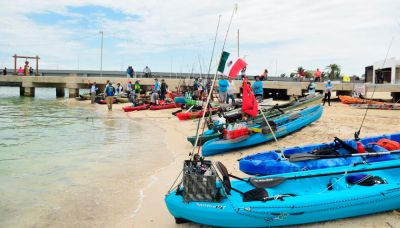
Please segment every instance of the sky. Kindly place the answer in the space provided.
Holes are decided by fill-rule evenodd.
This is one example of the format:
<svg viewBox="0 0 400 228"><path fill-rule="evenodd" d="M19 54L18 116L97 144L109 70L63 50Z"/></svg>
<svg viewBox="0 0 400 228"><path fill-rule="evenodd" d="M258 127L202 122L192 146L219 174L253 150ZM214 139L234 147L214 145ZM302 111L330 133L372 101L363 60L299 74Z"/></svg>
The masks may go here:
<svg viewBox="0 0 400 228"><path fill-rule="evenodd" d="M226 41L225 50L233 54L238 55L238 30L239 32L239 56L245 59L248 64L247 74L261 74L266 67L271 75L294 72L300 65L307 70L325 69L327 65L334 63L341 66L343 75L360 75L364 73L365 67L385 58L388 49L388 57L396 57L400 60L400 0L285 0L242 0L237 1L213 0L171 0L165 1L141 0L16 0L12 1L0 0L0 67L13 68L13 55L40 55L40 69L100 70L101 48L101 31L103 31L103 70L125 70L129 65L140 71L147 65L155 72L207 72L210 64L214 40L217 33L214 57L211 63L211 73L215 73L216 65L222 49L230 18L236 2L239 7L233 17L232 22ZM218 17L221 23L217 32ZM17 65L22 65L23 60Z"/></svg>

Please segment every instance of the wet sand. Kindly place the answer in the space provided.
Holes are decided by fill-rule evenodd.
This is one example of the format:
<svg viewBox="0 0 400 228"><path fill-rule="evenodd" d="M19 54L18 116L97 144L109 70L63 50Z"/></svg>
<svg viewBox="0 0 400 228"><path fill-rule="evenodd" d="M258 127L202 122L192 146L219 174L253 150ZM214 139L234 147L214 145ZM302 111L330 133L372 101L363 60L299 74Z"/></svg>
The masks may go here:
<svg viewBox="0 0 400 228"><path fill-rule="evenodd" d="M143 191L144 195L143 201L138 212L134 216L133 223L124 225L136 227L203 227L203 226L191 223L177 225L165 206L164 197L182 168L182 161L188 158L188 155L192 148L191 144L185 140L187 135L194 135L196 128L196 121L180 121L175 118L167 119L161 118L154 121L156 124L165 130L166 136L166 143L165 148L172 151L174 155L174 160L170 165L163 167L160 171L153 175L155 179L154 183ZM324 113L320 120L304 128L300 131L292 134L279 140L280 147L288 147L307 144L332 141L335 135L343 139L353 138L354 132L358 130L366 110L362 109L354 109L346 105L342 104L337 100L329 106L325 106ZM400 215L393 211L379 214L306 225L299 226L302 227L400 227ZM372 136L380 134L400 132L400 112L387 110L368 110L368 114L361 132L361 137ZM244 150L208 157L214 161L221 161L226 165L229 171L238 176L247 176L239 170L237 160L243 156L276 148L278 147L276 143L271 142L266 144ZM129 114L130 118L149 117L168 117L173 110L165 110L156 112L148 111L134 112ZM381 93L373 97L388 98L387 94Z"/></svg>

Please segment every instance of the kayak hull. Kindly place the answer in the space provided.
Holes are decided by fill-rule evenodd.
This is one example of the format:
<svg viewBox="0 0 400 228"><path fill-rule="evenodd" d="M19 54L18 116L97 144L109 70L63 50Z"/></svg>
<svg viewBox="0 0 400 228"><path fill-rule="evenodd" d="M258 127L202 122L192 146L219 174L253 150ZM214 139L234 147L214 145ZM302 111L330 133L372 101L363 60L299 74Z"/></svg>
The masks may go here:
<svg viewBox="0 0 400 228"><path fill-rule="evenodd" d="M123 112L129 112L136 111L145 110L149 108L149 105L147 104L142 104L144 105L134 106L136 107L128 106L121 108L125 111Z"/></svg>
<svg viewBox="0 0 400 228"><path fill-rule="evenodd" d="M167 103L169 104L155 105L150 106L150 110L158 110L169 109L181 107L177 104L173 103Z"/></svg>
<svg viewBox="0 0 400 228"><path fill-rule="evenodd" d="M387 183L370 186L352 185L348 184L343 176L344 170L335 168L331 168L323 172L316 170L294 173L284 178L293 177L289 179L277 186L265 189L268 193L271 199L267 201L256 201L244 202L241 194L233 191L228 195L218 202L185 202L182 196L174 191L165 196L165 202L170 213L177 219L182 219L206 225L221 227L266 227L298 225L365 215L394 210L400 208L400 177L396 174L400 173L400 161L394 161L377 163L370 165L365 164L354 167L348 167L345 171L364 173L385 179ZM231 181L232 188L245 192L255 188L244 181ZM317 174L325 175L321 177L292 178ZM325 187L330 183L334 178L335 182L330 191ZM342 174L326 175L334 171L340 171ZM290 194L290 196L279 199L273 198ZM269 178L284 177L281 175L269 176ZM364 172L364 169L377 169L373 171ZM221 184L218 181L217 186Z"/></svg>
<svg viewBox="0 0 400 228"><path fill-rule="evenodd" d="M274 140L274 136L271 134L256 133L247 137L242 140L233 140L215 139L208 141L203 145L202 150L202 156L209 156L222 153L229 151L246 147L252 146ZM282 137L293 132L298 130L308 125L317 120L321 117L324 108L320 105L315 105L293 114L294 115L299 114L302 116L287 123L277 127L277 130L274 132L276 137ZM291 115L288 115L274 120L276 123L288 121L292 115Z"/></svg>

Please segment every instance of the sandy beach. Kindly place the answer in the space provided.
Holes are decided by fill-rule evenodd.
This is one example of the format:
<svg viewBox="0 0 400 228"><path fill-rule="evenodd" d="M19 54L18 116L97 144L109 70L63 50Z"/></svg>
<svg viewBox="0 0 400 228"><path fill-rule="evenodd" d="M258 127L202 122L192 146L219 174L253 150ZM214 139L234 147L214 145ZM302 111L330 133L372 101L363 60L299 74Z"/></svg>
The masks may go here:
<svg viewBox="0 0 400 228"><path fill-rule="evenodd" d="M196 121L180 121L175 118L162 118L169 117L172 110L164 110L155 112L150 111L134 112L128 114L130 118L162 117L160 118L155 118L156 124L165 130L166 137L164 149L170 150L174 157L173 162L152 174L152 183L148 185L143 190L143 199L138 207L133 219L133 227L200 227L200 225L190 223L177 225L164 204L164 197L182 168L182 161L187 158L189 153L192 149L191 144L185 140L187 135L194 135L196 127ZM333 137L337 136L343 139L352 138L355 131L359 129L363 117L366 110L360 109L353 109L346 105L342 104L336 100L329 106L325 106L324 113L320 120L306 127L300 131L278 140L281 147L288 147L307 144L332 141ZM387 212L380 214L307 225L300 226L302 227L400 227L400 215L395 212ZM400 120L398 111L382 110L368 110L368 114L361 132L361 137L370 136L387 133L400 132ZM221 161L226 165L229 171L238 176L246 176L239 170L237 160L243 156L276 148L278 147L276 143L271 142L269 143L252 148L209 157L213 161ZM383 94L375 94L374 97L387 98L387 95ZM132 224L121 224L122 228Z"/></svg>

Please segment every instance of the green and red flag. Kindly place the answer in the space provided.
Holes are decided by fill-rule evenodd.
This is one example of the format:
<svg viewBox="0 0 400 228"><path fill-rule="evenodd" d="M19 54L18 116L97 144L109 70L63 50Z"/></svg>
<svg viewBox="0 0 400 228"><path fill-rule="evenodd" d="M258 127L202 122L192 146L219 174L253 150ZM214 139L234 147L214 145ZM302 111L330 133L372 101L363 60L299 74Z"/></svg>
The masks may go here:
<svg viewBox="0 0 400 228"><path fill-rule="evenodd" d="M229 53L224 51L221 57L221 59L218 67L218 71L224 75L228 76L232 78L236 77L238 74L247 64L244 60L238 57L234 56Z"/></svg>

